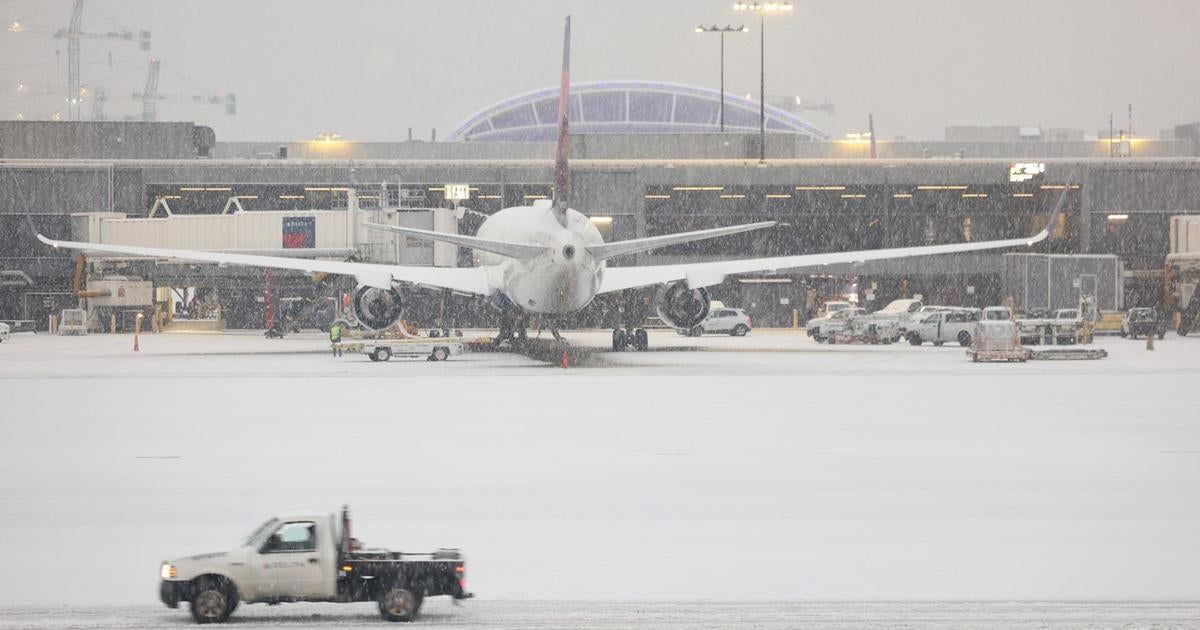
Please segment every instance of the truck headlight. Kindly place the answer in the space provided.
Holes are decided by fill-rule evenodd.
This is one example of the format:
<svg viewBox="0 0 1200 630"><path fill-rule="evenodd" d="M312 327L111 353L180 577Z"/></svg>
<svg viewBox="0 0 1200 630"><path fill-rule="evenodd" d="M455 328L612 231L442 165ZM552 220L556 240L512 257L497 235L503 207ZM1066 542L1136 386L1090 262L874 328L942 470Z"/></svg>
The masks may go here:
<svg viewBox="0 0 1200 630"><path fill-rule="evenodd" d="M177 575L177 569L174 565L167 563L163 563L162 567L160 572L162 579L174 579Z"/></svg>

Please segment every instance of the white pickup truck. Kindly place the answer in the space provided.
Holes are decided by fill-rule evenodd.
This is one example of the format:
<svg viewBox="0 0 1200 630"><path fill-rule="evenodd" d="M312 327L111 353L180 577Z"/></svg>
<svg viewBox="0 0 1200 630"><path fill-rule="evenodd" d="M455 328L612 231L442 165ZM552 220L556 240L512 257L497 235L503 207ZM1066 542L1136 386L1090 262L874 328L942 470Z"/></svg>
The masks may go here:
<svg viewBox="0 0 1200 630"><path fill-rule="evenodd" d="M343 508L340 524L333 514L276 516L262 524L240 546L228 551L195 555L162 562L160 598L167 607L176 608L182 600L189 602L192 616L197 623L224 623L240 602L273 604L301 601L342 603L376 601L383 618L389 621L413 621L425 597L443 595L462 600L473 595L466 591L465 560L457 549L443 549L430 553L405 553L379 549L364 549L351 537L349 511Z"/></svg>
<svg viewBox="0 0 1200 630"><path fill-rule="evenodd" d="M981 309L940 307L936 310L925 310L918 314L918 318L909 328L907 337L911 345L920 345L925 342L931 342L936 346L940 346L949 341L953 341L964 347L971 345L976 326L982 317Z"/></svg>

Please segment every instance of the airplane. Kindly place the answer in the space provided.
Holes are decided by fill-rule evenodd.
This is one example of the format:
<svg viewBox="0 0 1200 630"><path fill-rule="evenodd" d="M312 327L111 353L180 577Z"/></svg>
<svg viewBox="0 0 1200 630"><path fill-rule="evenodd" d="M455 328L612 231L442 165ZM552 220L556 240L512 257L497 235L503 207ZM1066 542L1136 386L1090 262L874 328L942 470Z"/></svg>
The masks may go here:
<svg viewBox="0 0 1200 630"><path fill-rule="evenodd" d="M1030 246L1047 238L1061 211L1069 186L1065 187L1044 230L1025 238L939 245L661 265L607 267L610 258L774 226L774 220L607 243L586 215L569 207L568 110L571 18L565 20L553 195L528 206L507 207L489 216L472 236L368 223L364 227L395 232L412 238L450 243L478 251L481 264L475 267L451 268L378 264L53 240L37 233L38 240L53 247L123 255L349 275L358 281L351 304L360 323L371 330L389 329L402 316L406 286L436 288L490 299L503 313L498 341L523 338L529 315L552 318L582 310L599 295L656 286L657 311L663 322L678 329L689 329L705 319L710 305L708 287L722 283L726 276L874 260ZM614 329L614 349L624 349L626 337L638 351L648 348L645 329L623 331Z"/></svg>

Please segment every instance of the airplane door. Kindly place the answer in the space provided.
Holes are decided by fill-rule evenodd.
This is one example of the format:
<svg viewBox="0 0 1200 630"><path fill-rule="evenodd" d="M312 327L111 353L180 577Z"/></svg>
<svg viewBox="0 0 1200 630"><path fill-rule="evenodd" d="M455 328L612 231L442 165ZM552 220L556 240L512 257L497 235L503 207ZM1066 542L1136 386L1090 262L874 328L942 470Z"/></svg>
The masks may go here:
<svg viewBox="0 0 1200 630"><path fill-rule="evenodd" d="M260 577L260 593L267 596L288 599L320 598L328 596L325 575L332 575L333 567L323 567L324 561L319 553L317 523L310 521L292 521L281 524L260 549L256 559L258 573Z"/></svg>

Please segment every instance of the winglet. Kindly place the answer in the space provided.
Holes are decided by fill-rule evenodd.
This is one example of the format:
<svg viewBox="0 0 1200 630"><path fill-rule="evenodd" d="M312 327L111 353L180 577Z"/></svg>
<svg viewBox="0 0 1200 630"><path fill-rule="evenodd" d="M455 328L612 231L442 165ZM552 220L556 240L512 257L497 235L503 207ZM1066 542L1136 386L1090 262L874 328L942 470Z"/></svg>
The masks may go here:
<svg viewBox="0 0 1200 630"><path fill-rule="evenodd" d="M565 20L558 121L558 134L555 157L554 185L552 207L556 217L561 225L566 226L566 215L569 198L569 166L568 162L569 142L569 124L568 120L569 98L569 71L571 19L568 15Z"/></svg>
<svg viewBox="0 0 1200 630"><path fill-rule="evenodd" d="M1028 244L1029 246L1046 239L1057 223L1058 219L1066 200L1068 193L1073 185L1068 181L1058 199L1045 228L1029 239Z"/></svg>

